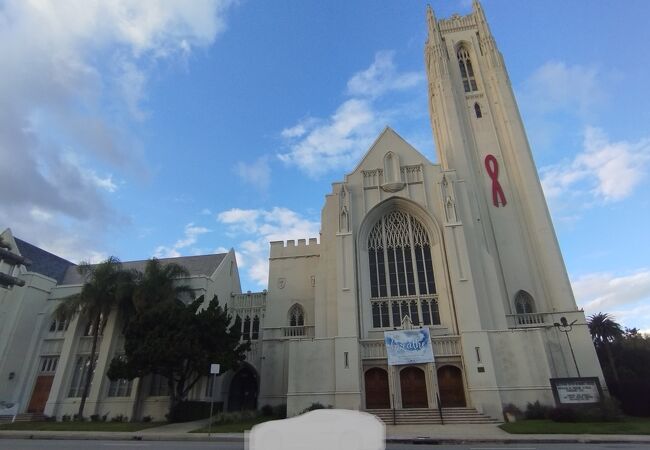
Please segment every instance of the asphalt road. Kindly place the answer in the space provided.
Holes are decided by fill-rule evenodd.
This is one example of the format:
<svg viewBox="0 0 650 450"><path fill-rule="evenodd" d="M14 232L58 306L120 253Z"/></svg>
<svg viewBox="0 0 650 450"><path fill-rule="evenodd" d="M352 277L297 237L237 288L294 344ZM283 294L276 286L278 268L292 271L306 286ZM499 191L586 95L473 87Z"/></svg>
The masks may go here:
<svg viewBox="0 0 650 450"><path fill-rule="evenodd" d="M22 440L0 439L0 450L37 450L46 449L79 450L93 449L104 450L146 450L150 449L179 450L205 449L224 450L244 450L243 444L237 443L193 442L147 441L143 442L119 441L56 440ZM482 444L460 445L428 445L390 444L386 450L521 450L589 450L593 449L608 450L650 450L650 444L518 444Z"/></svg>

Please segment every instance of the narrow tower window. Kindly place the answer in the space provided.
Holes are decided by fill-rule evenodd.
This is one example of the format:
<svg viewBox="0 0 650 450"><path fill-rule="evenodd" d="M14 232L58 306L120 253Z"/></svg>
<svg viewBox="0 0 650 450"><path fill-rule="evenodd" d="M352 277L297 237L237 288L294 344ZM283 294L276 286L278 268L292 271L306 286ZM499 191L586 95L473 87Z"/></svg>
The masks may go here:
<svg viewBox="0 0 650 450"><path fill-rule="evenodd" d="M473 69L468 50L464 47L460 47L457 53L457 57L459 62L459 66L464 89L465 92L470 92L478 90Z"/></svg>
<svg viewBox="0 0 650 450"><path fill-rule="evenodd" d="M477 118L481 118L482 117L482 113L480 105L476 102L474 105L474 107L475 113Z"/></svg>

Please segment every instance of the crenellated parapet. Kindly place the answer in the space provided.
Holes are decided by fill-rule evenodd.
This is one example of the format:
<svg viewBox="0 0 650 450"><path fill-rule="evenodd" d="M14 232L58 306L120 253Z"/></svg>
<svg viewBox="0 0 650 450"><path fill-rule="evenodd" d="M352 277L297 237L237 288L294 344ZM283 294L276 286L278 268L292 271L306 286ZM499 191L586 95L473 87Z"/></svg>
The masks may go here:
<svg viewBox="0 0 650 450"><path fill-rule="evenodd" d="M307 239L303 239L282 241L272 241L270 244L270 259L309 257L320 256L320 245L316 237Z"/></svg>
<svg viewBox="0 0 650 450"><path fill-rule="evenodd" d="M438 21L438 26L440 30L443 34L445 33L454 32L472 29L477 26L475 15L473 14L462 16L458 14L454 14L448 19L442 19Z"/></svg>

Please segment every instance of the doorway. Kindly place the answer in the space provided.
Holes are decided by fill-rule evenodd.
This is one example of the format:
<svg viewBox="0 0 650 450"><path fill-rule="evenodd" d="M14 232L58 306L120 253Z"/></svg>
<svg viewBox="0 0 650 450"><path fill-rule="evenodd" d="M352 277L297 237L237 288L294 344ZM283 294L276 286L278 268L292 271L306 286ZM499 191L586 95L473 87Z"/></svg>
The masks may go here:
<svg viewBox="0 0 650 450"><path fill-rule="evenodd" d="M228 399L228 411L257 410L258 383L258 376L254 369L249 366L244 366L234 375L230 384Z"/></svg>
<svg viewBox="0 0 650 450"><path fill-rule="evenodd" d="M427 408L428 406L427 392L425 372L421 369L417 367L409 366L400 371L400 382L403 408Z"/></svg>
<svg viewBox="0 0 650 450"><path fill-rule="evenodd" d="M465 407L466 405L464 386L461 369L457 367L447 365L441 367L437 370L437 374L441 407Z"/></svg>
<svg viewBox="0 0 650 450"><path fill-rule="evenodd" d="M27 411L29 413L43 413L47 402L53 381L55 375L39 375L37 378Z"/></svg>
<svg viewBox="0 0 650 450"><path fill-rule="evenodd" d="M365 372L364 377L365 383L366 405L366 409L390 409L390 399L388 374L386 370L379 368L371 368Z"/></svg>

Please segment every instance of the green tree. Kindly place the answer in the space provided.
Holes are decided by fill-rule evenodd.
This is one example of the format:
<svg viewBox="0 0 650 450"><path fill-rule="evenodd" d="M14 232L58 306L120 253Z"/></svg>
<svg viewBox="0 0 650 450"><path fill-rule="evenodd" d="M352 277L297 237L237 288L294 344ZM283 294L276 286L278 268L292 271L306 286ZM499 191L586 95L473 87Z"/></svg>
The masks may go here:
<svg viewBox="0 0 650 450"><path fill-rule="evenodd" d="M77 314L88 321L88 325L92 338L92 344L89 362L84 369L82 380L85 380L78 412L78 417L83 419L83 412L90 387L95 366L98 337L111 311L116 308L124 315L128 315L128 311L132 310L132 296L134 285L135 274L131 271L124 270L119 260L115 257L111 257L101 263L94 265L84 262L78 265L77 271L84 277L85 281L80 292L65 298L57 307L54 313L56 318L60 320L73 319Z"/></svg>
<svg viewBox="0 0 650 450"><path fill-rule="evenodd" d="M607 357L609 368L617 385L620 381L617 369L612 352L612 344L623 337L623 328L608 314L603 312L591 315L588 319L588 324L589 330L597 350L603 349Z"/></svg>
<svg viewBox="0 0 650 450"><path fill-rule="evenodd" d="M250 345L248 342L240 342L241 335L239 327L231 327L232 318L228 313L227 309L220 306L215 296L206 307L203 295L188 305L180 301L171 301L139 311L129 323L125 333L125 354L112 360L108 375L112 379L122 378L131 379L156 373L167 378L170 398L170 420L175 420L174 411L178 404L186 399L189 392L199 379L209 373L209 365L216 362L221 363L222 372L238 367Z"/></svg>
<svg viewBox="0 0 650 450"><path fill-rule="evenodd" d="M137 311L141 312L160 305L172 303L180 299L191 299L195 296L192 290L188 285L183 284L179 284L179 280L190 276L186 268L178 264L173 263L163 264L157 258L152 258L147 263L143 274L137 281L133 296L133 302Z"/></svg>

